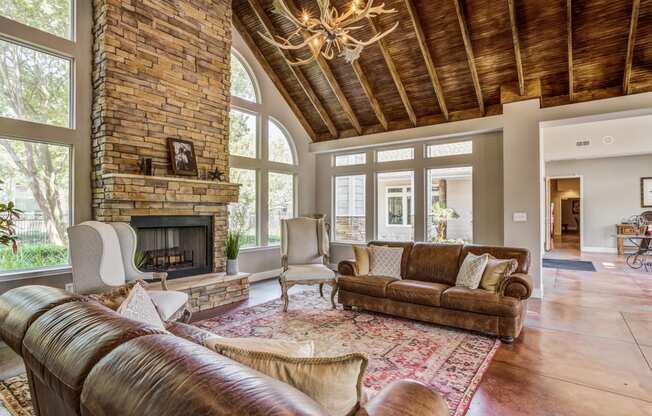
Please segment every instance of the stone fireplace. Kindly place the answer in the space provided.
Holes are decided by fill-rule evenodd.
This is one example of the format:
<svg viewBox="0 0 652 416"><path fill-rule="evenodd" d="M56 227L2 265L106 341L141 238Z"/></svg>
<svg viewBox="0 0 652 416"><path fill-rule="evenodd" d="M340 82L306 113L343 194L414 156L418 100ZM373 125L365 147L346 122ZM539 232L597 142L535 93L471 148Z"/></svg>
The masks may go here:
<svg viewBox="0 0 652 416"><path fill-rule="evenodd" d="M212 229L208 234L210 253L202 253L206 261L196 271L220 272L225 268L224 245L228 224L227 204L238 200L238 185L204 179L205 172L217 170L229 175L228 142L228 121L230 90L231 0L170 1L166 0L94 0L94 57L93 80L94 89L92 141L94 218L100 221L125 221L137 225L153 221L145 218L208 216ZM197 159L198 177L172 175L166 142L170 137L193 141ZM139 165L146 158L152 161L152 176L142 175ZM194 251L195 261L197 248L178 246L178 250ZM179 269L171 270L171 278L179 274Z"/></svg>
<svg viewBox="0 0 652 416"><path fill-rule="evenodd" d="M238 200L239 185L228 183L229 171L228 143L230 86L231 0L93 0L94 12L92 143L93 214L96 220L108 222L119 221L129 222L140 231L141 247L146 249L151 260L144 268L166 268L171 278L187 275L198 275L171 280L170 287L190 293L192 310L199 310L247 298L248 284L246 277L220 275L225 266L224 246L228 227L228 204ZM199 171L197 177L172 175L167 146L168 138L177 138L193 142ZM152 226L158 220L194 222L191 217L199 217L207 244L202 246L182 232L181 227ZM226 181L206 180L206 173L217 170L225 174ZM139 166L146 159L151 159L151 175L145 176Z"/></svg>

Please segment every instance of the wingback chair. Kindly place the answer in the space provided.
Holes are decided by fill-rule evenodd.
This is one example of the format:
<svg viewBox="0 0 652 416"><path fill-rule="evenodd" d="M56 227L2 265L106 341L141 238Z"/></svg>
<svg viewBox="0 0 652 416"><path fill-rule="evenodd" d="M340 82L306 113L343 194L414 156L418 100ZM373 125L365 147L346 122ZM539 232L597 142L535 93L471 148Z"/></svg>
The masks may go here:
<svg viewBox="0 0 652 416"><path fill-rule="evenodd" d="M73 284L75 293L84 294L104 293L130 282L138 280L150 281L161 280L162 290L147 290L163 321L181 317L187 321L191 314L186 308L188 297L187 293L176 291L168 291L166 283L166 273L159 273L143 272L138 270L134 262L137 238L134 230L128 223L106 223L95 221L88 221L68 228L73 275Z"/></svg>
<svg viewBox="0 0 652 416"><path fill-rule="evenodd" d="M327 266L329 255L329 240L324 219L302 218L285 219L281 221L281 231L282 271L280 275L280 281L282 292L282 298L284 302L284 311L287 311L289 301L288 292L289 288L295 285L319 285L320 294L323 298L323 285L328 284L332 287L331 298L333 308L335 308L334 297L337 289L335 273Z"/></svg>

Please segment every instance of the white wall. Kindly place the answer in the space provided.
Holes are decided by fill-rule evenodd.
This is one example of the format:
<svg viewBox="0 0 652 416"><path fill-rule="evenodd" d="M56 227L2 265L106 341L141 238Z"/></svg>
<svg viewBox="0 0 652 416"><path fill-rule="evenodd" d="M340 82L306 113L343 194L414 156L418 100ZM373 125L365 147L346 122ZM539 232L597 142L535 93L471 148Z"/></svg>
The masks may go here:
<svg viewBox="0 0 652 416"><path fill-rule="evenodd" d="M647 155L581 160L556 161L546 163L546 176L582 176L582 200L584 217L583 222L583 251L609 251L616 252L616 230L615 225L622 220L650 209L641 207L640 190L640 177L652 177L652 153Z"/></svg>
<svg viewBox="0 0 652 416"><path fill-rule="evenodd" d="M273 117L286 127L294 141L298 158L297 185L298 215L307 215L315 212L315 156L309 150L309 137L283 98L242 39L237 30L233 29L233 47L244 57L256 76L260 88L262 107L261 114ZM241 271L253 273L272 271L263 275L253 275L252 281L262 277L273 277L280 267L280 250L278 246L243 249L239 258L239 263ZM261 218L265 219L267 201L260 201L261 213ZM264 177L261 182L266 180Z"/></svg>

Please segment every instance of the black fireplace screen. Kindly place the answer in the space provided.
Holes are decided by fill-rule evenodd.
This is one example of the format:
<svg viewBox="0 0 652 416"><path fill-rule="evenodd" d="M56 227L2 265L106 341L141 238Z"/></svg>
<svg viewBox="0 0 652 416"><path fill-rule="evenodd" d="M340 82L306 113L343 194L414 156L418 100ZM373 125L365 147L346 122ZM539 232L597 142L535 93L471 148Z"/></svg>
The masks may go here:
<svg viewBox="0 0 652 416"><path fill-rule="evenodd" d="M138 239L136 257L136 266L143 271L167 271L169 278L188 276L212 272L212 263L213 235L212 216L148 216L146 217L132 217L131 225L136 231Z"/></svg>

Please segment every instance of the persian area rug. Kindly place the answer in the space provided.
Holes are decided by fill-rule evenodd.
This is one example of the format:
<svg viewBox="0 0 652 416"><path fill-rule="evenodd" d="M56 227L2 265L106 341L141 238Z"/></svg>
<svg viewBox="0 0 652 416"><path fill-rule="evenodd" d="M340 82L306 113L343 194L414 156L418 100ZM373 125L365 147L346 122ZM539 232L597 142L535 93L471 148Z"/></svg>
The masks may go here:
<svg viewBox="0 0 652 416"><path fill-rule="evenodd" d="M288 313L282 312L282 303L279 299L195 323L194 325L222 336L235 337L256 337L314 341L317 355L343 354L356 351L367 353L369 357L369 364L364 381L369 398L394 380L409 378L419 380L445 396L451 415L460 416L465 414L481 379L499 346L501 341L491 337L445 327L373 313L331 309L330 297L320 298L316 290L291 294Z"/></svg>
<svg viewBox="0 0 652 416"><path fill-rule="evenodd" d="M7 414L14 416L31 416L34 414L32 406L27 376L25 374L0 381L0 415L3 416Z"/></svg>

